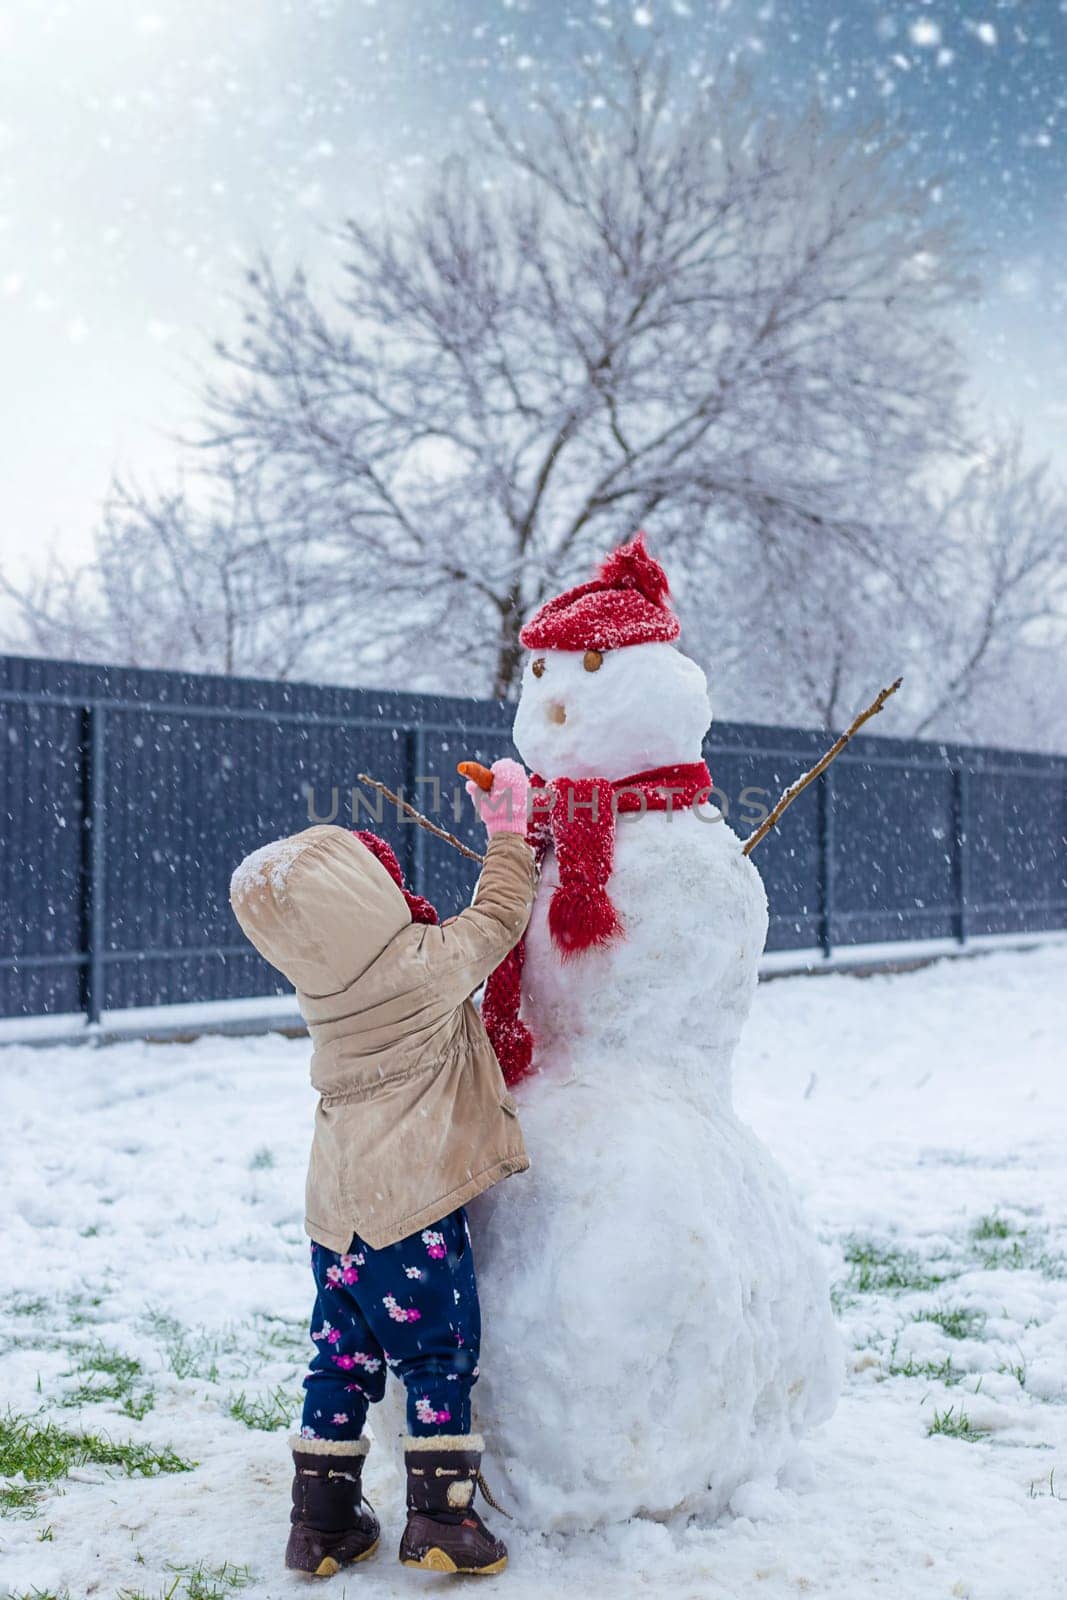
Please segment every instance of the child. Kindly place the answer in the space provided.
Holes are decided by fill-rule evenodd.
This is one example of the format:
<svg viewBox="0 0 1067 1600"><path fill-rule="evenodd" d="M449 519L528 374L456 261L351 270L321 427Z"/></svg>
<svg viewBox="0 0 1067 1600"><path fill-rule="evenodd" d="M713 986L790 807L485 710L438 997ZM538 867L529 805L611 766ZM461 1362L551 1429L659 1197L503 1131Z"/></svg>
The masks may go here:
<svg viewBox="0 0 1067 1600"><path fill-rule="evenodd" d="M292 1442L295 1472L287 1567L322 1576L372 1555L379 1540L379 1522L361 1494L361 1472L369 1441L362 1436L369 1405L384 1394L387 1365L404 1380L408 1396L407 1523L399 1551L402 1564L453 1574L503 1571L508 1553L472 1508L484 1442L470 1431L470 1391L478 1376L479 1302L464 1204L489 1186L529 1166L515 1109L471 996L523 934L531 911L535 874L533 855L525 840L527 779L517 762L497 761L491 801L482 811L490 843L472 906L440 927L431 906L405 893L396 860L383 841L320 825L254 853L235 872L230 895L236 916L256 949L294 984L313 1044L311 1080L320 1093L307 1184L306 1222L317 1294L310 1332L317 1349L306 1381L302 1431Z"/></svg>

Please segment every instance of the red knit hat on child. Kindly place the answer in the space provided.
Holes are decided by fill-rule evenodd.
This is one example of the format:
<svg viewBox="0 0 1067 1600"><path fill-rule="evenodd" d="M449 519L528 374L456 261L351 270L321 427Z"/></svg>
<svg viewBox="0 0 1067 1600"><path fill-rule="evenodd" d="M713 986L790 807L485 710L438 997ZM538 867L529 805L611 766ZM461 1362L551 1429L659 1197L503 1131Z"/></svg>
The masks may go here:
<svg viewBox="0 0 1067 1600"><path fill-rule="evenodd" d="M543 605L522 629L519 637L526 648L570 651L609 650L640 643L674 641L680 633L680 622L669 605L669 586L665 571L648 552L643 531L631 541L615 550L600 566L596 579L568 590Z"/></svg>
<svg viewBox="0 0 1067 1600"><path fill-rule="evenodd" d="M406 888L403 873L396 854L387 841L367 830L351 830L355 835L383 866L402 893L410 911L413 922L434 925L438 923L438 913L430 901Z"/></svg>

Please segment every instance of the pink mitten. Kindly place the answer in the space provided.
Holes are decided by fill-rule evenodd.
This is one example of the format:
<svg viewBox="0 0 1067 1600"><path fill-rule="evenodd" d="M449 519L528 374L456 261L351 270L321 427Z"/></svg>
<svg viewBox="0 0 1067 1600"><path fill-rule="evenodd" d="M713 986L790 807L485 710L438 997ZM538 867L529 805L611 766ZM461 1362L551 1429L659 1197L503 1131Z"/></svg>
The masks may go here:
<svg viewBox="0 0 1067 1600"><path fill-rule="evenodd" d="M492 769L494 781L491 791L484 792L471 780L467 782L466 787L490 837L502 832L525 834L527 827L527 800L529 784L525 771L519 763L508 757L494 762Z"/></svg>

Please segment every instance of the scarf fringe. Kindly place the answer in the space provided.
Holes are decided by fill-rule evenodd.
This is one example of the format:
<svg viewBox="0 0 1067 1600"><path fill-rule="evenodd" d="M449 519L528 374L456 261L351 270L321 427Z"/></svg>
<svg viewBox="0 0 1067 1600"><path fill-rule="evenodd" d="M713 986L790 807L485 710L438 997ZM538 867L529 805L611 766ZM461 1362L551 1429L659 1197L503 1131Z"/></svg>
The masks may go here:
<svg viewBox="0 0 1067 1600"><path fill-rule="evenodd" d="M548 921L551 935L563 961L569 961L590 949L607 944L624 933L623 924L605 888L576 883L565 887L561 885L555 890L550 904Z"/></svg>
<svg viewBox="0 0 1067 1600"><path fill-rule="evenodd" d="M521 999L521 977L524 955L524 941L519 941L490 976L485 986L481 1010L482 1019L501 1068L506 1085L510 1089L532 1072L534 1040L531 1031L519 1015Z"/></svg>

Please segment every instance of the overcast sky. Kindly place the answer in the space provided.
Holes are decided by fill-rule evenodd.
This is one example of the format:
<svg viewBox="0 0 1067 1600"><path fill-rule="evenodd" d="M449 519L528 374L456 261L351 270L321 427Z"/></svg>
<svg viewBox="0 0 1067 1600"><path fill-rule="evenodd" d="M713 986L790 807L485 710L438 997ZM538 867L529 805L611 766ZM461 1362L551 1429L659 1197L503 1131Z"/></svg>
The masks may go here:
<svg viewBox="0 0 1067 1600"><path fill-rule="evenodd" d="M15 571L54 537L68 554L84 550L108 481L116 467L164 485L178 457L170 435L195 420L197 376L209 361L211 340L230 329L241 266L259 249L324 270L332 255L323 230L347 214L398 204L415 192L427 162L461 138L481 100L516 101L541 82L565 88L574 55L607 26L662 30L690 59L738 56L785 102L799 106L817 92L832 110L902 116L926 171L940 174L941 203L962 213L981 254L987 299L961 320L961 334L974 359L978 402L1000 416L1024 421L1034 446L1067 461L1067 0L918 0L901 5L861 0L296 0L62 0L0 0L0 344L5 382L0 400L0 558Z"/></svg>

